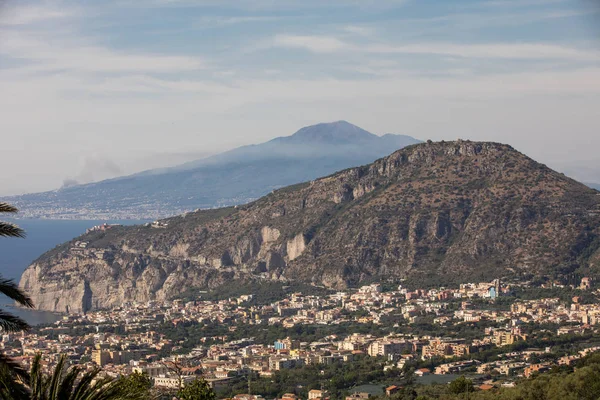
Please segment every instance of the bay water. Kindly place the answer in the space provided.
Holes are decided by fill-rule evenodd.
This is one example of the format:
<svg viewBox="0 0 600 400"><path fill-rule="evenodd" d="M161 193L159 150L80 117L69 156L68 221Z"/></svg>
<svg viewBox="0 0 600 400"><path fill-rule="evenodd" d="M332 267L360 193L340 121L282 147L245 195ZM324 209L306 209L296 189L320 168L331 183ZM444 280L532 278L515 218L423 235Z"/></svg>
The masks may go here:
<svg viewBox="0 0 600 400"><path fill-rule="evenodd" d="M27 236L23 239L17 238L0 238L0 274L5 278L12 279L18 283L23 272L32 262L45 252L65 242L85 233L86 229L105 223L131 225L144 223L149 221L130 220L36 220L10 220L25 230ZM32 325L51 323L62 317L57 314L14 307L12 300L0 295L0 308L20 316Z"/></svg>

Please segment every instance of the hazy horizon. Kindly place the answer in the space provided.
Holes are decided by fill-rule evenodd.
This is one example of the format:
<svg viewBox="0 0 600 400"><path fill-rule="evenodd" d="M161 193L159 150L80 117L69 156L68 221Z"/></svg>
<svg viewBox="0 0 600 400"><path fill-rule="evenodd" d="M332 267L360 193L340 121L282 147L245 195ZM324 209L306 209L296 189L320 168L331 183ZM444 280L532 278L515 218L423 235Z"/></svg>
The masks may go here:
<svg viewBox="0 0 600 400"><path fill-rule="evenodd" d="M599 3L591 1L541 0L435 1L424 3L413 0L345 1L265 1L155 0L144 2L121 0L82 4L74 1L5 1L0 4L0 103L4 112L1 123L4 163L17 166L0 172L0 196L58 189L66 182L84 183L179 164L243 145L259 143L290 134L307 125L344 119L375 134L397 133L425 140L467 139L507 143L536 160L584 182L600 182L600 134L600 92Z"/></svg>

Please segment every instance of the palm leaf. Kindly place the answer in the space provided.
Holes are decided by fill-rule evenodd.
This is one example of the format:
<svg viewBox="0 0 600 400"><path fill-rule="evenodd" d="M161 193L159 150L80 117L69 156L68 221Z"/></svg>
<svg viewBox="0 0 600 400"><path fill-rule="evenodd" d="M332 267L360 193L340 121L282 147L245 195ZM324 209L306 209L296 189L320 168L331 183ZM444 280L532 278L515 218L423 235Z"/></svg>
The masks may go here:
<svg viewBox="0 0 600 400"><path fill-rule="evenodd" d="M9 368L4 365L0 365L0 399L5 400L21 400L30 398L29 393L26 386L20 380L16 379L14 375Z"/></svg>
<svg viewBox="0 0 600 400"><path fill-rule="evenodd" d="M64 373L65 366L66 360L66 356L62 355L59 360L50 379L48 390L49 390L48 395L48 399L58 400L57 395L60 387L60 383Z"/></svg>
<svg viewBox="0 0 600 400"><path fill-rule="evenodd" d="M0 202L0 213L14 213L18 212L18 209L15 207L9 204L4 202Z"/></svg>
<svg viewBox="0 0 600 400"><path fill-rule="evenodd" d="M41 400L44 398L45 388L44 384L45 380L45 377L42 371L41 358L41 354L37 353L32 364L30 376L29 385L31 392L31 400Z"/></svg>
<svg viewBox="0 0 600 400"><path fill-rule="evenodd" d="M85 399L89 395L89 391L92 385L93 380L94 380L100 371L97 369L93 369L95 370L85 373L74 390L73 392L72 399L75 400Z"/></svg>
<svg viewBox="0 0 600 400"><path fill-rule="evenodd" d="M15 377L24 382L27 382L30 378L29 374L25 368L20 364L11 358L1 353L0 354L0 369L8 373L12 376L14 381Z"/></svg>
<svg viewBox="0 0 600 400"><path fill-rule="evenodd" d="M0 237L15 237L24 238L25 236L25 232L20 228L16 225L11 223L5 222L0 221Z"/></svg>
<svg viewBox="0 0 600 400"><path fill-rule="evenodd" d="M33 308L34 306L32 300L27 296L23 292L14 281L9 279L5 279L0 276L0 293L14 300L21 305L26 307Z"/></svg>
<svg viewBox="0 0 600 400"><path fill-rule="evenodd" d="M74 367L67 372L60 383L56 396L56 400L70 399L72 393L73 387L77 379L80 372L80 368Z"/></svg>
<svg viewBox="0 0 600 400"><path fill-rule="evenodd" d="M125 398L120 395L120 389L113 380L109 378L105 378L98 381L92 386L89 387L87 391L86 396L76 400L108 400L117 399L122 400Z"/></svg>
<svg viewBox="0 0 600 400"><path fill-rule="evenodd" d="M95 369L85 373L81 376L82 370L78 367L72 367L67 370L67 359L65 355L61 356L51 376L45 376L41 367L41 357L38 353L32 364L31 376L28 382L32 392L29 396L16 398L6 397L7 400L27 399L32 400L150 400L149 393L134 389L122 384L120 380L114 380L110 378L98 378L101 369ZM0 386L0 399L4 400L3 394Z"/></svg>
<svg viewBox="0 0 600 400"><path fill-rule="evenodd" d="M29 324L22 319L12 314L4 312L5 311L0 310L0 328L8 332L13 332L26 331L30 329Z"/></svg>

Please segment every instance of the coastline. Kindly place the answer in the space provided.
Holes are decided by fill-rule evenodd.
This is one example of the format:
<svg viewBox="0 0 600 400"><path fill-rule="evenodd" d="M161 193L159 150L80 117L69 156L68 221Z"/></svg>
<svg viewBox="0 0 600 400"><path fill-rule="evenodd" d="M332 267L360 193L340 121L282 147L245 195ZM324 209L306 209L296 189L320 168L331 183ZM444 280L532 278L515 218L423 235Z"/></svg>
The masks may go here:
<svg viewBox="0 0 600 400"><path fill-rule="evenodd" d="M65 314L26 308L22 307L15 306L14 304L5 304L0 305L0 308L5 311L21 318L26 321L29 325L34 326L45 324L52 324L62 319Z"/></svg>

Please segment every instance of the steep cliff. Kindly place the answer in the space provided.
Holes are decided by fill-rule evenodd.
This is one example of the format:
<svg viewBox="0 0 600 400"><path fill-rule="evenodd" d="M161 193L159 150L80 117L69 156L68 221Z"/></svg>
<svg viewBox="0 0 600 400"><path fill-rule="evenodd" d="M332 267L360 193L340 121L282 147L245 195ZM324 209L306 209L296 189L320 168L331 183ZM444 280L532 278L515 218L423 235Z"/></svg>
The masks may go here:
<svg viewBox="0 0 600 400"><path fill-rule="evenodd" d="M40 309L77 312L118 305L125 301L172 298L191 288L214 288L227 281L237 279L297 280L339 288L382 277L404 277L426 283L454 282L521 274L554 276L578 271L593 274L600 266L600 194L532 160L507 145L464 141L415 144L369 165L345 170L324 178L278 190L252 203L242 206L189 213L148 226L118 227L86 234L43 255L25 271L20 283Z"/></svg>

